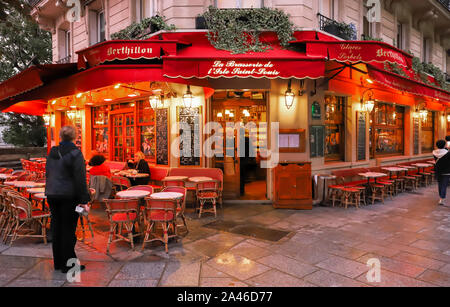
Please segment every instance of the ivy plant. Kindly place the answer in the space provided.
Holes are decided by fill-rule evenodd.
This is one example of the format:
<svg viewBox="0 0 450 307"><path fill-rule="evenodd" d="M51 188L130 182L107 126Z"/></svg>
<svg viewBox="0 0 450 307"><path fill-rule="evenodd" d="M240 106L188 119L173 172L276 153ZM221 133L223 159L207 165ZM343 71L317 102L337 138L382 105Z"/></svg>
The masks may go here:
<svg viewBox="0 0 450 307"><path fill-rule="evenodd" d="M156 15L155 16L148 18L143 19L140 23L133 23L129 26L122 30L115 33L111 35L111 39L116 40L127 40L144 39L147 35L160 30L167 30L171 31L176 29L173 24L169 25L166 22L164 16Z"/></svg>
<svg viewBox="0 0 450 307"><path fill-rule="evenodd" d="M383 39L381 38L371 37L373 36L367 35L362 35L362 40L365 41L376 41L383 42Z"/></svg>
<svg viewBox="0 0 450 307"><path fill-rule="evenodd" d="M425 63L421 61L418 57L413 57L412 62L412 68L416 75L418 80L430 85L437 86L429 81L427 74L431 75L435 79L438 86L445 90L449 91L450 87L446 82L444 73L436 66L431 63Z"/></svg>
<svg viewBox="0 0 450 307"><path fill-rule="evenodd" d="M208 30L207 36L210 42L215 48L229 51L234 54L240 54L250 52L263 52L271 48L269 45L261 41L259 36L262 31L272 31L276 32L281 46L287 47L289 41L293 40L293 34L295 30L295 25L289 20L289 15L278 9L266 8L236 9L220 9L210 6L203 16L205 19Z"/></svg>

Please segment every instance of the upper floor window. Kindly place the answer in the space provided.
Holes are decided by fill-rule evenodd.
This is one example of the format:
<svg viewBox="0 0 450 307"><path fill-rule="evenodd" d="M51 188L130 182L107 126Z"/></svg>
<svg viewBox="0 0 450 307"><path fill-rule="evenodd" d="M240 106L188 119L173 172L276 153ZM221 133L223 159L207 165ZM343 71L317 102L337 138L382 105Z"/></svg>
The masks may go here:
<svg viewBox="0 0 450 307"><path fill-rule="evenodd" d="M260 8L264 7L264 0L215 0L214 3L215 7L220 8Z"/></svg>
<svg viewBox="0 0 450 307"><path fill-rule="evenodd" d="M71 56L71 32L69 31L65 31L64 34L65 52L65 57Z"/></svg>
<svg viewBox="0 0 450 307"><path fill-rule="evenodd" d="M400 49L404 49L404 45L403 36L404 28L402 23L398 22L397 25L397 32L396 43L396 47Z"/></svg>
<svg viewBox="0 0 450 307"><path fill-rule="evenodd" d="M431 42L429 38L425 38L424 36L422 44L422 60L424 63L428 63L431 62Z"/></svg>
<svg viewBox="0 0 450 307"><path fill-rule="evenodd" d="M136 22L139 22L146 18L148 18L155 15L156 11L156 0L135 0L135 2Z"/></svg>
<svg viewBox="0 0 450 307"><path fill-rule="evenodd" d="M89 35L90 45L92 45L106 40L105 21L105 16L104 11L89 11L89 30L90 28Z"/></svg>

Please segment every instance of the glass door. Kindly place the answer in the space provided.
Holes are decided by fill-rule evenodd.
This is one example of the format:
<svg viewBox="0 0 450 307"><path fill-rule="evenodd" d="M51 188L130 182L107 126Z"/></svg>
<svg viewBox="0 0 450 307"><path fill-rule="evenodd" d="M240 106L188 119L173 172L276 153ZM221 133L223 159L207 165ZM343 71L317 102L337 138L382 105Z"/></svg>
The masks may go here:
<svg viewBox="0 0 450 307"><path fill-rule="evenodd" d="M112 140L113 141L112 148L112 161L126 161L133 158L135 150L135 122L133 113L126 113L124 114L116 114L112 115L112 129L113 133Z"/></svg>

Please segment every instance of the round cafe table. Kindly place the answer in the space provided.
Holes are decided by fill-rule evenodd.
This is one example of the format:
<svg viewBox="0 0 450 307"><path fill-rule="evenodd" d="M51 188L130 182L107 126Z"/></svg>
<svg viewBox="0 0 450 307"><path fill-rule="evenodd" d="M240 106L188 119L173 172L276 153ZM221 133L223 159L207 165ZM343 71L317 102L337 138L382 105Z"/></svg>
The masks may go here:
<svg viewBox="0 0 450 307"><path fill-rule="evenodd" d="M189 177L189 179L188 179L190 182L197 183L209 181L213 180L213 178L209 177L202 176L198 176L196 177Z"/></svg>
<svg viewBox="0 0 450 307"><path fill-rule="evenodd" d="M184 181L188 179L188 177L186 176L167 176L161 181Z"/></svg>
<svg viewBox="0 0 450 307"><path fill-rule="evenodd" d="M149 191L139 190L127 190L123 191L117 192L116 196L123 199L140 199L144 198L150 194L150 192Z"/></svg>
<svg viewBox="0 0 450 307"><path fill-rule="evenodd" d="M402 172L403 171L407 171L407 169L399 167L385 167L381 169L386 170L389 172L389 178L392 179L392 173Z"/></svg>
<svg viewBox="0 0 450 307"><path fill-rule="evenodd" d="M31 181L16 181L14 185L15 187L20 188L27 188L44 187L45 185L45 183L39 183Z"/></svg>
<svg viewBox="0 0 450 307"><path fill-rule="evenodd" d="M9 186L15 186L15 185L17 181L6 181L2 184Z"/></svg>
<svg viewBox="0 0 450 307"><path fill-rule="evenodd" d="M418 170L419 168L419 172L424 172L424 169L427 167L433 166L432 164L424 163L416 163L411 165L417 166Z"/></svg>
<svg viewBox="0 0 450 307"><path fill-rule="evenodd" d="M386 175L385 173L371 172L367 172L365 173L361 173L357 174L368 179L368 183L370 186L370 179L373 178L374 178L376 184L376 179L380 177L385 177Z"/></svg>
<svg viewBox="0 0 450 307"><path fill-rule="evenodd" d="M157 192L159 193L154 193L149 196L149 198L154 199L173 199L178 200L183 198L183 194L182 193L174 192Z"/></svg>
<svg viewBox="0 0 450 307"><path fill-rule="evenodd" d="M29 188L25 191L30 194L45 193L45 188L43 187L38 187L34 188Z"/></svg>

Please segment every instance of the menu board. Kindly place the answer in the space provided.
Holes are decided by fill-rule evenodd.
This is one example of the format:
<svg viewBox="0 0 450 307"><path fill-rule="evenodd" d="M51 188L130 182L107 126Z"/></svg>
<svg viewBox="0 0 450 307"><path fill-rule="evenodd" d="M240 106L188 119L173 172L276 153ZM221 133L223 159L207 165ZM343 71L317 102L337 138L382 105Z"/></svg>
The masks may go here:
<svg viewBox="0 0 450 307"><path fill-rule="evenodd" d="M324 144L325 140L324 136L325 136L324 126L310 126L310 156L311 158L316 157L323 157L324 155Z"/></svg>
<svg viewBox="0 0 450 307"><path fill-rule="evenodd" d="M169 156L168 151L169 136L168 133L168 109L167 108L163 109L156 109L156 147L157 151L156 158L156 163L162 165L168 165Z"/></svg>
<svg viewBox="0 0 450 307"><path fill-rule="evenodd" d="M200 166L200 134L201 112L201 108L199 107L193 108L195 107L190 108L178 107L178 120L180 127L179 133L180 137L180 158L179 163L183 166ZM183 131L183 126L188 126L190 131Z"/></svg>
<svg viewBox="0 0 450 307"><path fill-rule="evenodd" d="M365 160L366 158L366 116L365 112L357 112L357 160Z"/></svg>
<svg viewBox="0 0 450 307"><path fill-rule="evenodd" d="M420 154L419 153L419 120L418 118L414 118L413 121L413 147L414 155Z"/></svg>

